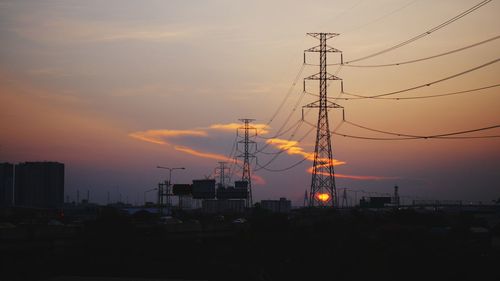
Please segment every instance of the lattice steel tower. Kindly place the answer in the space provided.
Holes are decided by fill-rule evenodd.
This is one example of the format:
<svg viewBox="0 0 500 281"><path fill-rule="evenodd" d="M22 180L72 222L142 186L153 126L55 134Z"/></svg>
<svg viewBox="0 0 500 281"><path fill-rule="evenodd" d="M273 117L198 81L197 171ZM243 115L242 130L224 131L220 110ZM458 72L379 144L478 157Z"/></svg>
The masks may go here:
<svg viewBox="0 0 500 281"><path fill-rule="evenodd" d="M238 119L245 124L237 129L237 136L243 139L238 141L238 149L241 153L236 157L243 158L242 181L247 181L248 185L248 190L247 207L251 207L253 205L252 196L252 185L251 178L250 159L255 157L254 153L250 153L251 146L253 146L255 150L256 142L249 139L257 135L257 129L249 124L256 119ZM243 152L239 148L239 144L243 144ZM243 136L239 133L243 130Z"/></svg>
<svg viewBox="0 0 500 281"><path fill-rule="evenodd" d="M229 181L230 170L231 169L226 166L227 162L217 162L219 163L219 167L216 167L214 172L214 176L216 177L219 176L219 185L221 188L225 188L228 181Z"/></svg>
<svg viewBox="0 0 500 281"><path fill-rule="evenodd" d="M328 100L327 91L329 80L341 80L341 79L327 72L327 53L332 52L341 54L341 64L343 63L341 51L327 45L327 40L339 35L336 33L306 33L310 36L320 40L320 45L305 50L305 52L318 52L320 61L319 68L319 73L304 78L304 80L319 80L319 100L318 100L303 107L308 108L319 108L313 167L312 168L312 178L309 196L309 206L325 206L338 207L338 199L336 190L335 177L333 163L331 139L331 134L329 126L328 111L331 108L343 108L343 107Z"/></svg>

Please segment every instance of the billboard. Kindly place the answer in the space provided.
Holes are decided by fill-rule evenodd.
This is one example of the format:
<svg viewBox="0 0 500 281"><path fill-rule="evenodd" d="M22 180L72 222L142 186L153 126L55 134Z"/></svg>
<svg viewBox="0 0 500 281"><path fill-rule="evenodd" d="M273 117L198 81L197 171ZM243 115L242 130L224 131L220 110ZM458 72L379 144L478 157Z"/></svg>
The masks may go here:
<svg viewBox="0 0 500 281"><path fill-rule="evenodd" d="M190 184L174 184L172 187L172 191L174 195L191 195L192 191L192 188Z"/></svg>
<svg viewBox="0 0 500 281"><path fill-rule="evenodd" d="M213 179L205 179L201 180L193 180L192 188L192 192L193 198L198 199L211 199L215 198L215 180Z"/></svg>

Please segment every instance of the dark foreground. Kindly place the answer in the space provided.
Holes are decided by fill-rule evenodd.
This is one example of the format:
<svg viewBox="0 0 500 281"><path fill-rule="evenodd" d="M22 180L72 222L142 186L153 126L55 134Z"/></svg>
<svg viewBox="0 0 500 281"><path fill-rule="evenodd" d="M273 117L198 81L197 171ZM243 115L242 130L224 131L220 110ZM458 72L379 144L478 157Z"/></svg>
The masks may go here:
<svg viewBox="0 0 500 281"><path fill-rule="evenodd" d="M361 210L346 210L342 211L305 209L286 215L256 211L246 216L247 220L237 220L237 215L213 216L181 213L175 214L183 222L175 221L159 224L154 216L143 214L132 216L124 215L113 209L103 209L97 219L75 224L57 225L26 223L14 223L15 228L2 228L0 240L1 280L88 280L99 277L132 278L127 280L155 279L184 280L500 280L500 253L498 245L500 225L494 223L500 214L419 212L408 210L380 212Z"/></svg>

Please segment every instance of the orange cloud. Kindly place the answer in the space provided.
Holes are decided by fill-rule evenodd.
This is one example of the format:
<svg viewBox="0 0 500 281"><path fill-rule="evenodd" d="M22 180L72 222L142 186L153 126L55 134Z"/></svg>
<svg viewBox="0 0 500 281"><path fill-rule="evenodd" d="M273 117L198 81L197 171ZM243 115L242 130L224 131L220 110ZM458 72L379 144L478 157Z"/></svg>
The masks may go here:
<svg viewBox="0 0 500 281"><path fill-rule="evenodd" d="M206 152L202 152L183 146L175 146L174 149L178 151L184 152L192 155L204 158L207 158L222 161L227 161L229 162L234 160L223 155L219 154L212 153Z"/></svg>
<svg viewBox="0 0 500 281"><path fill-rule="evenodd" d="M306 152L299 146L297 141L291 141L282 139L274 138L275 139L270 139L266 142L275 146L281 150L285 150L290 155L300 155L310 161L314 161L314 153L310 153ZM331 165L328 158L319 158L318 161L323 164L316 165L316 169L317 167L321 171L317 171L318 174L323 175L329 175L329 173L321 170L321 168L326 168L330 166L334 166L343 165L347 162L333 159ZM396 177L370 176L348 175L335 173L335 177L339 178L343 178L361 180L374 180L395 179ZM313 166L307 169L308 174L313 172Z"/></svg>
<svg viewBox="0 0 500 281"><path fill-rule="evenodd" d="M335 173L335 177L338 178L342 178L360 180L379 180L394 179L398 179L398 177L394 177L374 176L366 176L354 175L350 175ZM330 175L326 172L324 172L318 171L317 174L324 175ZM312 167L307 170L308 173L312 173Z"/></svg>
<svg viewBox="0 0 500 281"><path fill-rule="evenodd" d="M242 127L242 123L228 123L226 124L214 124L209 127L210 129L228 131L236 131L237 129ZM252 122L251 127L252 127L256 129L258 134L265 134L269 133L269 126L265 124L258 123L254 124Z"/></svg>
<svg viewBox="0 0 500 281"><path fill-rule="evenodd" d="M135 132L129 134L130 137L138 139L144 141L152 143L164 145L165 144L169 144L164 140L171 137L192 136L196 136L203 137L207 136L207 132L196 130L169 130L165 129L163 130L151 130Z"/></svg>
<svg viewBox="0 0 500 281"><path fill-rule="evenodd" d="M262 177L254 173L253 172L251 176L252 182L252 184L261 185L265 185L266 183L265 179ZM241 171L235 173L235 176L239 177L243 176L242 175Z"/></svg>
<svg viewBox="0 0 500 281"><path fill-rule="evenodd" d="M251 177L252 177L252 183L255 183L257 185L262 185L266 184L266 182L264 178L255 174L254 172Z"/></svg>
<svg viewBox="0 0 500 281"><path fill-rule="evenodd" d="M398 177L393 177L375 176L365 176L353 175L337 174L336 172L335 177L339 178L343 178L359 180L379 180L394 179L398 179Z"/></svg>
<svg viewBox="0 0 500 281"><path fill-rule="evenodd" d="M276 138L267 140L267 144L268 143L275 146L281 150L285 150L287 154L292 155L300 155L310 161L314 161L314 153L305 152L302 147L298 146L299 143L297 141L293 141ZM318 160L322 163L326 163L324 164L318 165L318 167L323 167L328 166L329 159L325 158L319 158ZM334 166L346 164L346 162L334 159L333 158L331 165Z"/></svg>

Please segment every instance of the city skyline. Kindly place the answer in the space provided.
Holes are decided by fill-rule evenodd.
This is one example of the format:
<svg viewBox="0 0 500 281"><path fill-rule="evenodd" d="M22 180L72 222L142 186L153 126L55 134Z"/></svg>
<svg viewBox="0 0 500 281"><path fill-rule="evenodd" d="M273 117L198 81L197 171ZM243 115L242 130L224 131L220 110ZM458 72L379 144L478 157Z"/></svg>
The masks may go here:
<svg viewBox="0 0 500 281"><path fill-rule="evenodd" d="M347 61L377 52L420 34L468 9L481 1L442 1L438 3L423 1L356 1L318 1L316 5L295 1L213 2L153 1L146 4L129 1L105 1L68 2L48 1L0 1L0 82L1 119L0 162L57 161L66 164L66 195L74 196L76 190L90 190L96 202L106 202L107 192L129 196L130 202L168 176L155 166L187 167L174 173L174 183L188 183L212 174L219 161L228 161L240 118L254 118L261 137L274 137L291 111L293 116L283 129L291 128L301 117L301 107L317 98L309 95L301 96L303 78L317 72L317 66L303 66L303 51L317 44L316 40L306 37L306 32L339 32L339 36L327 43L343 52L343 59ZM500 138L480 139L422 139L399 141L369 141L333 135L333 155L336 160L337 189L343 188L390 193L395 184L400 187L400 194L426 198L492 201L499 198ZM336 100L344 107L346 120L380 130L418 135L433 135L485 127L499 124L500 91L496 87L480 91L436 98L409 100ZM329 71L342 78L346 93L373 95L404 89L444 78L498 59L500 39L446 56L410 64L380 68L366 68L329 66ZM298 142L312 128L303 122L292 139L289 133L268 140L266 152L285 150L268 168L277 169L286 168L306 157L297 167L283 172L256 171L253 180L254 201L287 197L296 205L302 202L304 191L310 188L311 153L314 149L314 132ZM385 64L428 57L483 41L498 35L500 3L492 1L476 11L412 44L367 60L362 64ZM478 88L498 83L500 65L492 64L462 76L421 89L397 95L401 97L441 94ZM374 137L384 136L343 123L338 129L340 133ZM349 97L340 93L340 84L331 83L329 97ZM341 113L332 111L331 128L337 127L342 119ZM306 115L307 122L316 122L317 110ZM307 90L317 94L317 84L307 82ZM470 135L500 135L498 129ZM339 63L339 55L329 54L329 63ZM308 54L307 63L318 64L318 58ZM259 162L266 163L273 156L259 155ZM266 145L266 139L256 139L260 148ZM291 93L279 112L280 105L291 88Z"/></svg>

